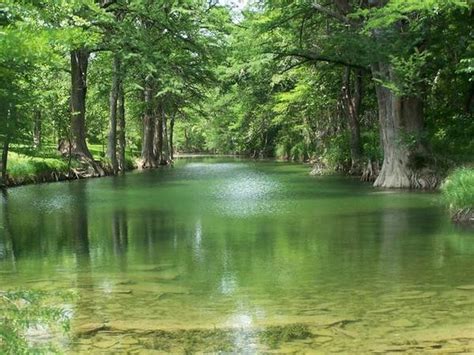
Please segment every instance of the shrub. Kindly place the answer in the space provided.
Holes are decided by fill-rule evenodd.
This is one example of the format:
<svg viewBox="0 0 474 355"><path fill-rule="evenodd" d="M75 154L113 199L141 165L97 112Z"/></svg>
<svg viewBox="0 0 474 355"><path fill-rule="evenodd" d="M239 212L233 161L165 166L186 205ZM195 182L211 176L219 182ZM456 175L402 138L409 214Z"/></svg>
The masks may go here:
<svg viewBox="0 0 474 355"><path fill-rule="evenodd" d="M474 210L474 169L470 168L459 168L452 172L446 179L441 188L444 200L445 200L449 207L454 219L468 221L473 218Z"/></svg>
<svg viewBox="0 0 474 355"><path fill-rule="evenodd" d="M328 145L326 150L323 155L323 159L327 164L330 170L341 171L346 171L350 168L351 158L350 152L349 135L345 132L337 135L331 138Z"/></svg>

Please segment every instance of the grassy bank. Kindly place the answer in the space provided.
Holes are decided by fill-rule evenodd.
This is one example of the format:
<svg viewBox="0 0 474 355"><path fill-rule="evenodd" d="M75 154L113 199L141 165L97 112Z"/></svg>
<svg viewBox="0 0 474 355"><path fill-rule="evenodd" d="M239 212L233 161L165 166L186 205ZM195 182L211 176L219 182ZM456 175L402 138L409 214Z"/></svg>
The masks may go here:
<svg viewBox="0 0 474 355"><path fill-rule="evenodd" d="M14 152L10 152L8 158L7 173L8 171L8 185L19 185L23 184L47 181L62 180L67 176L69 169L69 165L67 160L60 157L36 157ZM74 160L72 163L75 165L77 164Z"/></svg>
<svg viewBox="0 0 474 355"><path fill-rule="evenodd" d="M41 150L33 150L19 146L13 147L8 156L8 160L7 171L8 175L7 186L14 186L34 183L60 181L80 178L76 171L83 169L82 163L74 158L69 161L69 159L60 155L53 147L46 147ZM97 146L91 145L90 148L95 160L99 162L105 168L109 165L103 156L101 146ZM127 152L126 159L126 170L131 170L135 168L134 157L132 157L130 152Z"/></svg>
<svg viewBox="0 0 474 355"><path fill-rule="evenodd" d="M445 181L441 189L442 191L443 197L449 207L453 220L457 222L467 222L474 223L474 168L459 168L452 172Z"/></svg>

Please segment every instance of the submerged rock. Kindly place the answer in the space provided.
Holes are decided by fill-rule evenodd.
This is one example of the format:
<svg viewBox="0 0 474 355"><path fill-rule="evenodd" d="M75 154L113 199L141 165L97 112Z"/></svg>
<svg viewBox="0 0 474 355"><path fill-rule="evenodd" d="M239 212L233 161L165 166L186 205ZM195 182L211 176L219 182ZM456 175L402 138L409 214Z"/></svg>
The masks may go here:
<svg viewBox="0 0 474 355"><path fill-rule="evenodd" d="M373 314L384 314L392 312L397 310L398 309L394 307L390 307L388 308L384 308L372 310L371 310L366 313Z"/></svg>
<svg viewBox="0 0 474 355"><path fill-rule="evenodd" d="M334 338L329 336L317 336L314 340L314 342L320 344L324 344L333 341Z"/></svg>
<svg viewBox="0 0 474 355"><path fill-rule="evenodd" d="M402 295L396 298L396 299L401 301L414 300L424 299L431 298L437 295L437 293L435 292L416 292L408 293L408 292L404 295Z"/></svg>
<svg viewBox="0 0 474 355"><path fill-rule="evenodd" d="M166 292L159 294L157 298L159 299L157 300L163 300L176 297L177 296L182 296L188 294L184 292Z"/></svg>
<svg viewBox="0 0 474 355"><path fill-rule="evenodd" d="M399 327L403 328L408 327L412 327L416 325L408 319L400 319L391 322L390 325L394 327Z"/></svg>
<svg viewBox="0 0 474 355"><path fill-rule="evenodd" d="M135 285L138 283L135 281L129 280L125 280L123 281L117 282L116 285L118 286L122 286Z"/></svg>
<svg viewBox="0 0 474 355"><path fill-rule="evenodd" d="M108 349L118 344L118 341L114 339L103 339L93 343L93 346L102 349Z"/></svg>
<svg viewBox="0 0 474 355"><path fill-rule="evenodd" d="M120 342L122 345L126 345L130 346L131 345L135 345L139 344L139 341L133 337L129 336L126 336L120 340Z"/></svg>
<svg viewBox="0 0 474 355"><path fill-rule="evenodd" d="M80 337L85 336L92 335L100 331L110 330L109 329L109 328L106 324L102 323L86 323L88 324L83 324L75 328L76 335Z"/></svg>
<svg viewBox="0 0 474 355"><path fill-rule="evenodd" d="M136 269L136 271L143 272L160 272L176 268L177 267L173 264L160 264L162 265L149 266L141 267Z"/></svg>
<svg viewBox="0 0 474 355"><path fill-rule="evenodd" d="M110 293L115 294L131 294L134 292L131 290L114 290Z"/></svg>

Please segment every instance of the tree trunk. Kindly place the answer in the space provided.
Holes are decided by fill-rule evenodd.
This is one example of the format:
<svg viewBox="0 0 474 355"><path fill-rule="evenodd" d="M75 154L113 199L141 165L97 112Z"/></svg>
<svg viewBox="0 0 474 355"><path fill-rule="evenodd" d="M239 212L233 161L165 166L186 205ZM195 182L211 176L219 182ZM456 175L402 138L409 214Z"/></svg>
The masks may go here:
<svg viewBox="0 0 474 355"><path fill-rule="evenodd" d="M362 147L360 135L359 115L362 97L362 75L360 71L357 71L352 90L351 89L352 84L350 79L351 69L346 67L344 75L342 93L342 100L345 113L347 120L350 133L351 168L349 173L356 175L361 173L362 167Z"/></svg>
<svg viewBox="0 0 474 355"><path fill-rule="evenodd" d="M41 140L42 136L41 135L42 131L42 127L41 110L37 109L35 112L34 126L33 131L33 144L35 148L40 148L41 146Z"/></svg>
<svg viewBox="0 0 474 355"><path fill-rule="evenodd" d="M469 114L474 112L474 81L471 81L469 88L469 90L466 96L465 105L465 113Z"/></svg>
<svg viewBox="0 0 474 355"><path fill-rule="evenodd" d="M156 166L156 157L154 149L155 116L153 110L153 91L151 86L148 80L145 84L144 97L145 110L143 118L143 129L142 156L142 168L152 168Z"/></svg>
<svg viewBox="0 0 474 355"><path fill-rule="evenodd" d="M4 144L3 142L2 156L0 164L1 164L0 169L1 173L0 178L0 187L6 185L7 183L7 164L8 160L9 144L9 133L7 132L6 134Z"/></svg>
<svg viewBox="0 0 474 355"><path fill-rule="evenodd" d="M163 110L164 110L161 104L159 104L155 111L156 117L155 133L154 140L154 149L157 165L161 163L163 150Z"/></svg>
<svg viewBox="0 0 474 355"><path fill-rule="evenodd" d="M125 130L126 126L125 115L125 97L123 87L123 83L121 83L119 87L118 103L117 110L117 115L118 133L117 131L118 139L118 167L121 172L125 172L126 168L125 152L126 152L126 134Z"/></svg>
<svg viewBox="0 0 474 355"><path fill-rule="evenodd" d="M417 158L421 156L426 155L427 151L420 140L423 129L423 103L421 99L417 97L400 97L382 85L378 85L376 89L378 104L380 128L384 154L383 164L379 175L373 186L389 188L402 188L425 187L427 186L419 186L417 171L420 167L416 163ZM374 73L374 77L384 80L395 81L389 65L385 63L380 63L373 67Z"/></svg>
<svg viewBox="0 0 474 355"><path fill-rule="evenodd" d="M187 128L184 128L185 145L185 148L188 153L190 151L189 146L189 138Z"/></svg>
<svg viewBox="0 0 474 355"><path fill-rule="evenodd" d="M86 144L86 129L85 120L86 104L87 82L87 74L89 51L85 49L78 49L71 52L71 106L71 141L72 145L71 149L72 153L86 158L92 160L94 160Z"/></svg>
<svg viewBox="0 0 474 355"><path fill-rule="evenodd" d="M3 226L3 236L0 236L0 241L3 245L2 256L3 260L6 260L7 252L10 256L9 258L12 263L13 268L16 272L16 256L18 253L18 251L14 237L14 231L13 229L14 223L12 223L11 218L12 213L10 210L10 205L11 205L9 193L7 189L2 189L1 192L2 204L3 220L2 218Z"/></svg>
<svg viewBox="0 0 474 355"><path fill-rule="evenodd" d="M120 59L118 54L114 54L113 60L112 83L109 100L110 115L109 116L109 130L107 152L107 156L110 161L112 169L114 176L118 171L117 148L117 106L119 93L120 79Z"/></svg>
<svg viewBox="0 0 474 355"><path fill-rule="evenodd" d="M167 165L169 161L169 147L167 123L167 118L166 114L163 109L162 116L162 121L163 129L162 133L163 141L163 148L161 156L160 165Z"/></svg>
<svg viewBox="0 0 474 355"><path fill-rule="evenodd" d="M5 125L4 140L2 150L2 154L0 162L0 187L6 186L8 182L7 179L7 170L8 156L10 140L10 132L11 126L10 122L14 117L14 106L10 103L9 107L6 111L6 118Z"/></svg>
<svg viewBox="0 0 474 355"><path fill-rule="evenodd" d="M174 113L171 117L170 121L169 138L170 159L173 160L174 160L174 149L173 145L174 131L174 125L175 117Z"/></svg>

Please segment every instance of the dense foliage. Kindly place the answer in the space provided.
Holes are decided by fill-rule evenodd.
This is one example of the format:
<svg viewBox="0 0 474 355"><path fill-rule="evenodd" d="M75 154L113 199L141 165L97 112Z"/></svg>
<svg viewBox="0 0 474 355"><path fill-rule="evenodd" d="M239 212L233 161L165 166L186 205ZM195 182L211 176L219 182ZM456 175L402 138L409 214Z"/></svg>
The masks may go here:
<svg viewBox="0 0 474 355"><path fill-rule="evenodd" d="M217 99L212 96L208 105L210 128L198 130L194 150L206 149L219 152L236 152L253 156L273 156L295 160L314 160L324 167L362 174L369 179L377 178L379 165L383 162L379 185L389 187L435 187L448 166L472 159L474 130L472 117L474 85L472 73L473 43L472 38L472 9L466 1L391 1L385 6L377 1L341 1L322 5L317 2L266 1L256 3L245 11L242 20L233 28L227 59L217 70L221 81ZM390 167L390 161L401 161L400 166ZM190 143L186 135L184 145Z"/></svg>
<svg viewBox="0 0 474 355"><path fill-rule="evenodd" d="M1 104L0 139L3 147L2 174L5 183L16 182L22 174L28 176L59 169L64 178L71 176L114 174L130 168L132 157L140 157L139 167L150 168L171 163L175 152L208 152L314 162L316 173L336 170L358 175L383 187L431 188L439 185L444 172L452 166L472 159L474 128L472 116L474 97L474 45L472 39L472 4L465 0L413 0L369 1L335 0L330 2L273 0L248 2L244 11L233 11L225 2L192 0L178 1L114 0L35 1L9 1L2 2L0 10L0 100ZM36 157L40 162L19 166L14 158L8 168L8 151ZM58 159L42 165L41 159Z"/></svg>
<svg viewBox="0 0 474 355"><path fill-rule="evenodd" d="M474 78L473 3L469 0L364 0L301 1L281 0L250 1L242 12L233 10L222 1L192 0L4 0L0 5L0 138L2 156L0 162L0 185L121 173L136 164L142 168L151 168L172 163L175 152L203 152L244 155L255 158L275 157L288 160L313 162L315 173L339 171L356 175L381 187L396 188L433 188L439 186L444 173L453 167L472 160L474 153ZM0 294L2 317L0 325L1 344L8 352L17 352L27 347L23 334L33 319L60 320L61 313L35 308L36 296L28 294ZM462 169L455 172L444 185L443 191L452 209L472 216L474 185L472 170Z"/></svg>

